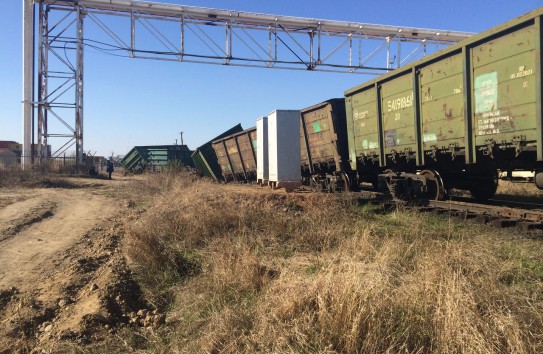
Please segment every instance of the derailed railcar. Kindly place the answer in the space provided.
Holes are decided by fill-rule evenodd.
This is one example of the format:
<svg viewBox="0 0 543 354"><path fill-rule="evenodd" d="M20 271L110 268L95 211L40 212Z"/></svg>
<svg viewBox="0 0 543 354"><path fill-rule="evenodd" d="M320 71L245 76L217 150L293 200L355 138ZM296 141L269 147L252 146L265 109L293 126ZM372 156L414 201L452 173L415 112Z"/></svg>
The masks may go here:
<svg viewBox="0 0 543 354"><path fill-rule="evenodd" d="M174 164L178 164L189 167L194 167L193 161L191 158L192 151L185 145L154 145L152 146L136 146L129 151L121 161L126 170L135 173L139 173L145 170L157 171L161 171L168 166Z"/></svg>
<svg viewBox="0 0 543 354"><path fill-rule="evenodd" d="M357 186L348 160L347 132L345 114L345 98L331 99L304 109L300 113L300 136L302 177L305 183L323 190L333 191L340 190L352 190Z"/></svg>
<svg viewBox="0 0 543 354"><path fill-rule="evenodd" d="M257 142L256 131L256 126L244 131L213 141L212 145L222 172L222 176L226 182L233 181L244 182L255 181L257 168L256 163L256 146Z"/></svg>
<svg viewBox="0 0 543 354"><path fill-rule="evenodd" d="M542 64L541 60L542 32L541 24L543 7L532 12L468 39L421 60L345 92L350 165L357 173L359 180L371 182L401 197L422 196L439 199L451 188L469 190L476 198L489 198L495 193L498 181L497 170L535 170L537 185L543 188L543 147L541 105Z"/></svg>
<svg viewBox="0 0 543 354"><path fill-rule="evenodd" d="M213 139L209 141L195 149L191 156L195 166L202 175L212 178L217 181L222 180L221 168L218 163L216 154L212 146L212 142L219 139L244 130L240 124L237 125L224 132Z"/></svg>

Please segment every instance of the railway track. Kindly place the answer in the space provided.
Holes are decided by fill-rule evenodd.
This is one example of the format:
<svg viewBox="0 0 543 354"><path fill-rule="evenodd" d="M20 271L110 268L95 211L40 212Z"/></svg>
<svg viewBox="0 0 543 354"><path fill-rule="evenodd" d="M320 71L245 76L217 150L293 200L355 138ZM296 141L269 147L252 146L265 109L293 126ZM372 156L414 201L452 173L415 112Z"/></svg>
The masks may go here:
<svg viewBox="0 0 543 354"><path fill-rule="evenodd" d="M537 209L528 209L516 207L468 202L450 200L448 201L428 201L428 205L418 209L422 211L426 210L430 211L435 210L438 212L449 213L462 218L466 220L470 219L501 228L508 227L518 227L524 230L543 230L543 210Z"/></svg>
<svg viewBox="0 0 543 354"><path fill-rule="evenodd" d="M483 204L472 201L464 201L452 200L440 201L430 200L420 201L416 203L409 203L402 201L394 201L377 198L372 202L382 204L385 209L396 208L401 207L414 209L420 212L433 212L437 214L449 215L467 221L472 221L476 223L487 224L494 227L503 228L516 228L520 231L525 231L534 236L543 237L543 208L539 209L519 207L525 203L505 202L505 205L493 200L488 204ZM517 204L516 208L511 204Z"/></svg>
<svg viewBox="0 0 543 354"><path fill-rule="evenodd" d="M427 200L407 201L391 199L390 195L374 191L364 190L354 193L344 193L344 195L357 200L359 204L370 203L382 206L385 211L394 210L398 208L407 208L414 209L420 212L435 212L433 213L453 216L462 219L501 228L509 228L516 227L523 231L530 231L534 236L543 237L543 204L539 203L515 201L495 199L490 199L485 203L481 203L467 197L453 197L448 200L439 201L433 200ZM301 188L296 191L302 193L311 193L315 191L308 188L306 189Z"/></svg>

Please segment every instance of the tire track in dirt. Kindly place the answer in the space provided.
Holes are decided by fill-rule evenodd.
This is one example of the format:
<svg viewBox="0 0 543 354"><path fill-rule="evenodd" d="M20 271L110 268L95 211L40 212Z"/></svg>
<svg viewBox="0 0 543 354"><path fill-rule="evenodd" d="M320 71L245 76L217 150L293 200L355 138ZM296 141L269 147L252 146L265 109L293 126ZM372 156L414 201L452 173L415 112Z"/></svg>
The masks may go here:
<svg viewBox="0 0 543 354"><path fill-rule="evenodd" d="M43 220L52 216L57 205L53 202L48 201L37 206L33 208L22 217L11 221L11 225L7 227L0 231L0 242L14 236L23 230L31 225L39 222Z"/></svg>
<svg viewBox="0 0 543 354"><path fill-rule="evenodd" d="M19 219L24 227L19 226L12 229L16 236L3 240L0 244L1 255L0 260L0 289L20 285L40 275L43 264L52 259L74 243L88 230L94 225L101 223L118 209L111 200L104 196L93 194L81 189L64 190L60 189L46 189L42 190L35 190L36 195L32 201L37 209L41 206L55 206L53 214L50 209L44 208L42 215L49 215L45 218L33 217L11 220L16 226ZM21 206L23 211L28 205ZM30 219L37 219L33 224Z"/></svg>
<svg viewBox="0 0 543 354"><path fill-rule="evenodd" d="M136 220L142 211L133 210L133 204L113 197L107 190L120 187L112 183L77 189L34 189L30 198L21 198L0 210L0 216L9 216L9 226L4 231L20 226L10 237L0 242L0 334L0 353L17 352L62 352L70 348L70 342L80 345L92 344L124 326L157 326L164 322L165 317L152 310L152 306L147 303L126 262L121 247L125 220ZM46 218L33 218L32 214L49 214ZM23 217L16 217L26 211Z"/></svg>

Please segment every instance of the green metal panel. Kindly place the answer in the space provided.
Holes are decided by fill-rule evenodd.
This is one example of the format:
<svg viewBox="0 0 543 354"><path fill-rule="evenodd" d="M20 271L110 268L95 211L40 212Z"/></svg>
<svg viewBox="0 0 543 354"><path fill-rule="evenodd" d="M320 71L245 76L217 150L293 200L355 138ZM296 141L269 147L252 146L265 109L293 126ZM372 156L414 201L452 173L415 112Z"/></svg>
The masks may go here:
<svg viewBox="0 0 543 354"><path fill-rule="evenodd" d="M237 140L238 148L243 167L246 173L252 172L256 178L256 152L255 148L256 144L256 127L245 130L243 133L238 135Z"/></svg>
<svg viewBox="0 0 543 354"><path fill-rule="evenodd" d="M241 124L237 124L237 125L223 133L197 148L192 155L193 160L196 168L205 176L212 178L216 180L222 179L221 168L218 163L216 154L212 147L212 143L217 140L221 139L227 136L243 131Z"/></svg>
<svg viewBox="0 0 543 354"><path fill-rule="evenodd" d="M331 167L336 171L342 170L345 171L351 170L347 163L348 157L347 134L345 112L345 98L331 99L310 107L301 110L300 116L301 130L300 128L301 156L302 165L307 165L312 174L318 165L321 171L332 171ZM309 148L309 155L306 153Z"/></svg>
<svg viewBox="0 0 543 354"><path fill-rule="evenodd" d="M120 161L126 169L132 172L140 172L146 169L159 170L170 163L176 161L180 162L186 166L194 166L191 157L190 159L191 152L186 145L156 145L154 146L137 146L130 150L129 153Z"/></svg>
<svg viewBox="0 0 543 354"><path fill-rule="evenodd" d="M349 158L351 162L351 167L356 171L356 158L360 156L379 156L380 139L379 136L379 126L377 113L376 96L376 89L374 86L362 91L358 92L348 97L346 101L347 123L349 147Z"/></svg>
<svg viewBox="0 0 543 354"><path fill-rule="evenodd" d="M382 83L381 90L381 105L383 126L384 144L384 151L387 155L399 152L410 151L417 152L416 137L416 131L413 101L413 77L411 72L408 73L389 81Z"/></svg>
<svg viewBox="0 0 543 354"><path fill-rule="evenodd" d="M541 19L543 15L543 7L433 54L425 58L346 91L350 155L351 161L363 154L362 142L356 139L362 135L360 124L356 124L354 115L355 97L376 87L375 95L378 102L376 114L383 117L376 122L382 125L381 146L381 154L415 148L417 143L422 144L424 150L446 149L452 146L460 150L465 148L465 161L469 164L474 162L478 153L496 144L500 150L521 147L523 151L537 151L537 161L543 161L543 110L541 101L543 73L541 50L543 45ZM418 95L419 106L411 106L409 100L410 85L414 102ZM409 121L413 122L417 129L410 129Z"/></svg>
<svg viewBox="0 0 543 354"><path fill-rule="evenodd" d="M196 168L205 176L218 180L218 176L216 176L212 168L208 164L204 154L203 154L201 150L196 150L191 156L192 159Z"/></svg>
<svg viewBox="0 0 543 354"><path fill-rule="evenodd" d="M383 75L375 79L354 87L344 92L346 96L350 96L356 92L363 90L373 85L384 81L390 78L412 70L413 67L419 67L422 65L436 61L449 56L454 53L459 52L465 47L470 47L486 41L490 38L495 38L508 33L513 28L527 24L533 23L536 17L543 15L543 6L533 11L496 27L473 36L456 44L432 54L424 58L405 66L395 70L388 74ZM514 47L509 53L514 53L518 51Z"/></svg>
<svg viewBox="0 0 543 354"><path fill-rule="evenodd" d="M420 85L421 108L420 112L422 125L422 142L424 151L436 149L448 149L451 145L463 149L465 145L464 112L463 81L463 55L459 53L428 65L421 68L419 77Z"/></svg>
<svg viewBox="0 0 543 354"><path fill-rule="evenodd" d="M535 17L535 33L536 37L535 50L535 69L537 74L536 81L536 97L539 97L536 104L536 133L537 141L536 145L537 153L537 161L543 161L543 104L542 99L543 65L542 54L541 52L543 48L543 33L542 16Z"/></svg>
<svg viewBox="0 0 543 354"><path fill-rule="evenodd" d="M538 99L536 95L537 75L535 45L537 40L535 26L532 25L493 39L471 48L473 94L473 129L475 148L486 146L491 143L510 144L520 139L528 145L536 146L538 138L537 133L536 104Z"/></svg>
<svg viewBox="0 0 543 354"><path fill-rule="evenodd" d="M256 141L256 127L254 127L213 141L212 145L225 180L250 180L256 178L256 153L255 149Z"/></svg>

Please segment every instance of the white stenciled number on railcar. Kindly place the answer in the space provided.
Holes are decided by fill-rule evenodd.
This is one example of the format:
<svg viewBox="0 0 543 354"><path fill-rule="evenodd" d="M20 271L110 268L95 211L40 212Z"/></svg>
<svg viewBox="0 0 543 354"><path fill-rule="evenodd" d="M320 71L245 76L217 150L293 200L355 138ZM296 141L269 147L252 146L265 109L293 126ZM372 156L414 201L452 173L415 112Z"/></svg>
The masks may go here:
<svg viewBox="0 0 543 354"><path fill-rule="evenodd" d="M399 98L394 99L387 102L387 106L388 112L394 111L410 107L413 105L413 93L411 93L406 96Z"/></svg>

